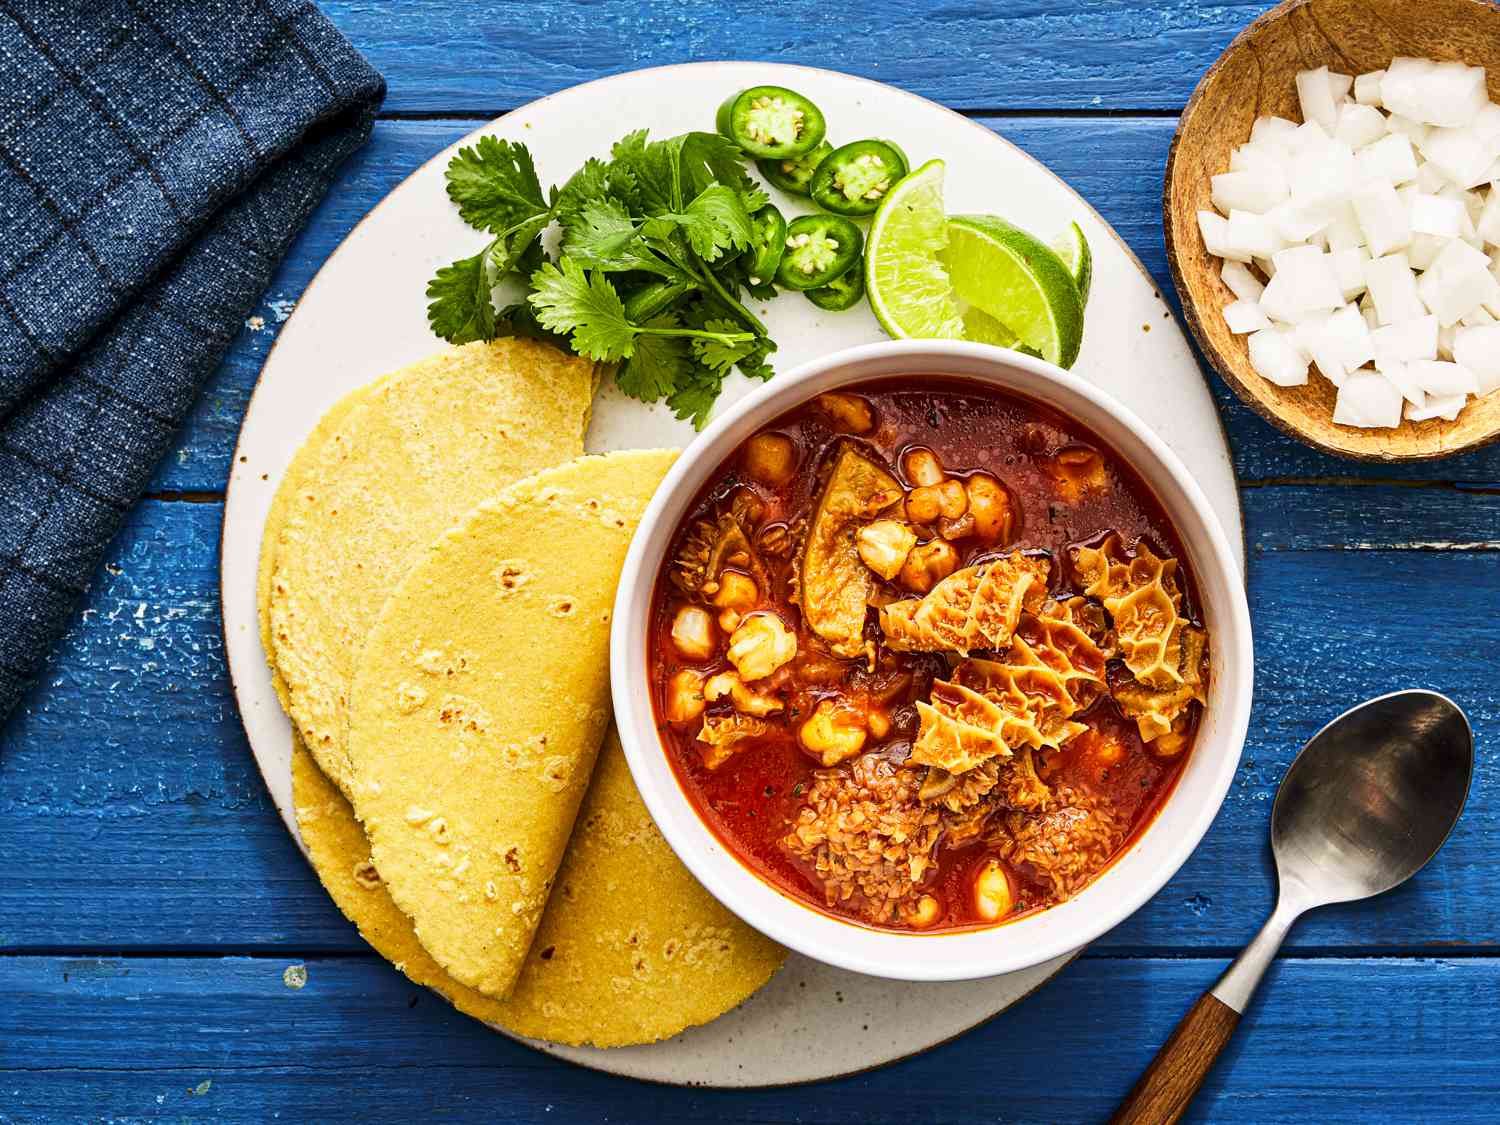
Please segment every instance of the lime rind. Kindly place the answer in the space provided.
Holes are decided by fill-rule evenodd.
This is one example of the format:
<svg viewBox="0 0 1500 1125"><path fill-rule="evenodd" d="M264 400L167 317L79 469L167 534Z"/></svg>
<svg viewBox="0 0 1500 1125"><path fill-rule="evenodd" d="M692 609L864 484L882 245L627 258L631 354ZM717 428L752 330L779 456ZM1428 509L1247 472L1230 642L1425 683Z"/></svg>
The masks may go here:
<svg viewBox="0 0 1500 1125"><path fill-rule="evenodd" d="M988 215L959 215L948 219L949 244L942 256L956 298L1003 324L1017 335L1021 343L1060 367L1070 367L1080 352L1083 327L1083 304L1077 284L1059 255L1028 232L1003 219Z"/></svg>
<svg viewBox="0 0 1500 1125"><path fill-rule="evenodd" d="M1086 307L1090 293L1093 270L1093 256L1088 242L1077 222L1073 222L1053 243L1053 247L1067 268L1079 291L1081 301Z"/></svg>
<svg viewBox="0 0 1500 1125"><path fill-rule="evenodd" d="M881 325L893 338L965 338L964 324L950 279L940 257L949 242L943 206L944 162L933 159L908 175L894 186L873 215L866 248L866 280L869 303Z"/></svg>

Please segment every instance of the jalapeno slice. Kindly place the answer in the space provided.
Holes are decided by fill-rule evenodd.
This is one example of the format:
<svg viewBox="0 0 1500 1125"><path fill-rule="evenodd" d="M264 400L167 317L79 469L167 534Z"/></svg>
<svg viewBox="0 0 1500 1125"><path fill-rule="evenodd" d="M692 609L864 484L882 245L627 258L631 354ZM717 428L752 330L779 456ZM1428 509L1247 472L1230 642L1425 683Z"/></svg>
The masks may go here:
<svg viewBox="0 0 1500 1125"><path fill-rule="evenodd" d="M907 161L897 147L885 141L868 139L848 144L834 150L820 162L809 184L810 195L818 205L838 215L865 215L874 212L888 192L908 171Z"/></svg>
<svg viewBox="0 0 1500 1125"><path fill-rule="evenodd" d="M791 90L776 86L755 86L733 94L720 105L716 119L718 131L733 141L747 154L756 159L782 160L809 152L823 140L826 130L823 114L810 100Z"/></svg>
<svg viewBox="0 0 1500 1125"><path fill-rule="evenodd" d="M774 204L768 204L751 215L752 234L751 255L747 262L749 282L753 285L761 285L774 278L785 252L788 226L784 216Z"/></svg>
<svg viewBox="0 0 1500 1125"><path fill-rule="evenodd" d="M805 297L819 308L830 311L845 311L863 299L865 290L863 257L854 262L844 273L825 286L805 291Z"/></svg>
<svg viewBox="0 0 1500 1125"><path fill-rule="evenodd" d="M806 215L793 219L788 225L783 256L776 274L777 283L785 288L802 291L825 287L848 271L859 259L863 246L863 238L857 226L849 220L836 215Z"/></svg>
<svg viewBox="0 0 1500 1125"><path fill-rule="evenodd" d="M756 167L772 185L789 194L804 196L809 194L808 186L820 162L833 150L833 146L825 139L814 148L805 154L780 160L759 160Z"/></svg>

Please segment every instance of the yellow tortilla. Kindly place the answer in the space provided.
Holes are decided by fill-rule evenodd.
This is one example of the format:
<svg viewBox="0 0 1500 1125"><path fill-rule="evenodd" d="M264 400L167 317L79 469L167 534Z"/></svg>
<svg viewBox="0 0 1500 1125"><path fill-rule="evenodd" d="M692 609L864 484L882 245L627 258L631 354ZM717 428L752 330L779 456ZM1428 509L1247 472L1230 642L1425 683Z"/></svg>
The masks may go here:
<svg viewBox="0 0 1500 1125"><path fill-rule="evenodd" d="M527 474L579 455L596 381L594 365L534 340L507 339L449 349L411 366L364 390L344 411L321 424L287 470L271 515L278 525L264 601L270 617L272 654L289 712L304 741L325 772L348 794L347 702L358 652L376 615L417 552L480 502Z"/></svg>
<svg viewBox="0 0 1500 1125"><path fill-rule="evenodd" d="M270 602L271 583L275 565L276 547L296 486L288 487L288 482L301 475L303 462L339 431L349 413L392 376L388 375L357 389L338 401L324 415L294 458L274 496L263 531L257 571L257 600L262 647L271 670L273 686L284 710L289 709L289 698L285 684L274 662Z"/></svg>
<svg viewBox="0 0 1500 1125"><path fill-rule="evenodd" d="M588 456L526 478L480 506L424 552L387 601L361 652L352 690L348 747L354 772L353 803L371 841L373 858L398 906L413 920L418 939L451 976L469 987L500 998L510 994L533 938L609 717L609 620L624 556L639 517L676 454L663 450Z"/></svg>
<svg viewBox="0 0 1500 1125"><path fill-rule="evenodd" d="M633 784L616 736L611 732L604 745L552 895L510 1000L499 1000L462 985L446 974L416 939L410 920L396 907L369 858L369 844L348 803L299 745L293 760L293 797L299 825L312 865L338 906L374 948L417 984L433 988L462 1012L518 1034L573 1045L612 1047L654 1042L718 1017L758 990L782 964L786 952L735 918L693 879L656 830Z"/></svg>

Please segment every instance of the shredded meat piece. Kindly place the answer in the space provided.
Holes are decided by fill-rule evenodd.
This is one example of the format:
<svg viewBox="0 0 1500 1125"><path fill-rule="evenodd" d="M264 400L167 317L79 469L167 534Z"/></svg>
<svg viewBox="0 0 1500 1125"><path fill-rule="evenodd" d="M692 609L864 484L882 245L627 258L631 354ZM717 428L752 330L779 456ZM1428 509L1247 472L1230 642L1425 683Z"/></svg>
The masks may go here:
<svg viewBox="0 0 1500 1125"><path fill-rule="evenodd" d="M1040 812L1010 811L995 820L990 840L1003 857L1025 876L1049 885L1055 898L1065 899L1080 891L1107 862L1124 839L1130 825L1087 791L1060 785L1049 808Z"/></svg>
<svg viewBox="0 0 1500 1125"><path fill-rule="evenodd" d="M711 770L718 769L743 747L745 742L766 735L771 727L764 719L744 714L732 713L727 715L710 715L705 717L697 741L702 744L701 751L705 766Z"/></svg>
<svg viewBox="0 0 1500 1125"><path fill-rule="evenodd" d="M793 855L812 865L830 905L841 902L872 922L888 923L920 896L923 880L933 866L933 854L943 827L941 809L920 802L921 772L897 765L878 754L863 754L843 768L816 771L804 805L783 844Z"/></svg>

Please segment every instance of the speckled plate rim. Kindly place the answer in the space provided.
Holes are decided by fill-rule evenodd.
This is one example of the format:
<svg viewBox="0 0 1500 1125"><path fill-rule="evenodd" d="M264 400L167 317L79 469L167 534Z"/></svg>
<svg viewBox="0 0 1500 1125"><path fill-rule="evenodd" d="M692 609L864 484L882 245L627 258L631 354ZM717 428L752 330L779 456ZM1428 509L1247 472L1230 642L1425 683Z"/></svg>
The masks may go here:
<svg viewBox="0 0 1500 1125"><path fill-rule="evenodd" d="M539 99L477 129L421 165L366 214L320 267L277 336L249 402L231 465L221 542L221 618L231 685L246 734L274 804L305 856L290 800L290 729L270 689L255 616L254 577L265 512L292 452L333 401L356 386L434 350L424 322L414 336L407 308L383 317L360 295L365 343L389 338L378 362L362 357L330 367L318 339L348 342L336 323L340 292L371 281L357 276L373 244L426 240L438 246L434 262L453 258L478 237L461 226L441 192L442 170L455 149L486 133L523 139L534 148L544 179L554 171L541 126L568 121L571 139L597 154L641 119L664 120L657 133L708 127L705 121L671 121L681 106L713 106L729 90L767 81L799 87L835 117L846 103L886 102L888 133L925 139L950 163L949 198L977 180L962 175L964 163L1004 163L1010 199L955 205L953 210L999 209L1026 224L1078 217L1096 252L1096 293L1110 290L1110 274L1130 291L1129 336L1124 321L1101 329L1091 306L1091 328L1076 370L1103 383L1109 369L1122 367L1121 344L1132 354L1146 341L1160 354L1153 365L1189 401L1169 414L1141 410L1200 478L1244 563L1243 525L1226 436L1192 351L1151 275L1108 224L1072 189L1033 158L982 125L925 98L870 80L814 68L747 62L706 62L674 65L606 77ZM1078 955L1076 950L1034 968L981 982L909 984L858 976L794 955L767 988L721 1019L658 1044L606 1051L519 1040L557 1057L618 1075L674 1085L741 1087L791 1085L862 1073L946 1043L1030 995ZM898 1041L862 1041L856 1054L799 1052L794 1044L813 1031L802 1017L844 1013L822 1033L842 1036L870 1026L863 1001L881 1006L891 1024L939 1008L949 1022ZM592 449L647 445L692 436L658 410L624 402L602 393L587 446ZM815 310L797 308L791 338L773 322L785 369L803 358L787 339L820 341L812 355L883 337L871 316L850 313L826 325ZM296 409L285 409L286 385L316 357L321 384L301 381ZM772 1032L749 1074L739 1061L756 1029ZM403 297L420 312L424 269ZM725 406L750 388L737 380L721 400ZM1136 406L1145 392L1116 387L1114 393ZM942 150L944 134L962 139L952 156ZM630 124L615 119L620 104L633 105Z"/></svg>

